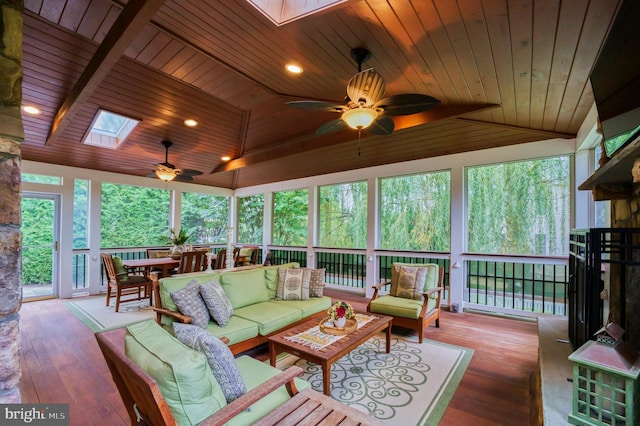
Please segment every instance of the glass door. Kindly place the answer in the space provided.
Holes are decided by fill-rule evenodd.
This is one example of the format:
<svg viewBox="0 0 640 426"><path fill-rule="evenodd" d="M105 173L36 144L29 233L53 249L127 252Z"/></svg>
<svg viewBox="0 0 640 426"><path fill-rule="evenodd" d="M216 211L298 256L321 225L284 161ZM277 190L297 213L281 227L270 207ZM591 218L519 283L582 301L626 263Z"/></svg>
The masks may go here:
<svg viewBox="0 0 640 426"><path fill-rule="evenodd" d="M22 222L22 266L23 300L30 300L55 297L58 295L57 270L58 260L59 196L51 194L39 194L23 193L21 206Z"/></svg>

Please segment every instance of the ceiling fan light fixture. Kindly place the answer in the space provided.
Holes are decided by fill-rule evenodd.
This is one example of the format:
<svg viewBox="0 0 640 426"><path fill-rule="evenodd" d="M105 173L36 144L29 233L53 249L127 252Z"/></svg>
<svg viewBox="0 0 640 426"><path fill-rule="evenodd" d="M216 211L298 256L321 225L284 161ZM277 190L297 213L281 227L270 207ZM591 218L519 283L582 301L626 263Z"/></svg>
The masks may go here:
<svg viewBox="0 0 640 426"><path fill-rule="evenodd" d="M171 181L175 179L177 175L174 173L167 170L156 170L156 176L160 179L165 182L167 182Z"/></svg>
<svg viewBox="0 0 640 426"><path fill-rule="evenodd" d="M356 108L345 111L342 115L342 120L346 122L348 126L354 129L358 130L366 128L378 117L378 113L375 109L359 107L361 108Z"/></svg>

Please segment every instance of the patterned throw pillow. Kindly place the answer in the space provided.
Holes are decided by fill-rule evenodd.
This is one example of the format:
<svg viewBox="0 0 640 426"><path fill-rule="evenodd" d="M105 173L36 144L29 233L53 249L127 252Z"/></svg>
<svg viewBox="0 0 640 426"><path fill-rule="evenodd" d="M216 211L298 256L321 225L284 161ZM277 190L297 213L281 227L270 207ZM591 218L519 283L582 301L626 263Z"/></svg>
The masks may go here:
<svg viewBox="0 0 640 426"><path fill-rule="evenodd" d="M412 267L404 266L400 268L397 285L395 289L395 293L390 294L394 296L410 299L421 300L427 273L427 269L422 267Z"/></svg>
<svg viewBox="0 0 640 426"><path fill-rule="evenodd" d="M285 268L279 268L278 271L279 275L277 293L276 298L282 300L309 300L309 292L311 275L310 270L301 268L293 268L289 269Z"/></svg>
<svg viewBox="0 0 640 426"><path fill-rule="evenodd" d="M206 329L210 316L206 306L200 294L200 286L198 282L194 280L182 289L176 291L170 292L170 296L182 314L192 317L192 324Z"/></svg>
<svg viewBox="0 0 640 426"><path fill-rule="evenodd" d="M233 313L233 308L229 299L219 283L214 279L205 284L200 285L200 293L211 316L221 327L225 327L228 323L229 319Z"/></svg>
<svg viewBox="0 0 640 426"><path fill-rule="evenodd" d="M322 297L325 284L324 280L325 278L325 268L319 269L310 269L310 285L309 292L310 297Z"/></svg>
<svg viewBox="0 0 640 426"><path fill-rule="evenodd" d="M208 363L215 378L221 387L227 401L229 403L246 393L246 385L236 364L234 356L225 344L207 331L188 324L174 323L174 331L176 338L189 347L204 353L207 359Z"/></svg>

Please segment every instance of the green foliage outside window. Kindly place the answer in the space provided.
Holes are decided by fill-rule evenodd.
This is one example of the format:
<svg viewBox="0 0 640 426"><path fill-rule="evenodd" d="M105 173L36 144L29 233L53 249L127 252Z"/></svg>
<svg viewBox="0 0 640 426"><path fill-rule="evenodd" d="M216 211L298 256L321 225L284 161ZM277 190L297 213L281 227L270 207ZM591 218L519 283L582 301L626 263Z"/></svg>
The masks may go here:
<svg viewBox="0 0 640 426"><path fill-rule="evenodd" d="M21 227L22 235L22 280L24 284L35 284L52 285L52 266L54 237L53 233L54 203L51 199L45 199L26 197L21 201L22 221Z"/></svg>
<svg viewBox="0 0 640 426"><path fill-rule="evenodd" d="M181 229L185 230L191 237L189 241L192 244L215 244L226 243L227 237L226 229L229 221L228 213L229 209L229 197L184 192L182 196Z"/></svg>
<svg viewBox="0 0 640 426"><path fill-rule="evenodd" d="M450 247L450 175L449 171L437 172L380 179L380 245L381 249L398 250L439 251L448 251Z"/></svg>
<svg viewBox="0 0 640 426"><path fill-rule="evenodd" d="M168 190L157 189L116 184L103 183L102 188L101 221L101 246L105 248L138 247L152 246L160 244L160 236L167 235L169 227L169 198L170 194Z"/></svg>
<svg viewBox="0 0 640 426"><path fill-rule="evenodd" d="M347 248L366 248L367 238L367 182L353 182L344 184L324 186L320 187L319 220L319 246L324 247Z"/></svg>
<svg viewBox="0 0 640 426"><path fill-rule="evenodd" d="M308 190L304 189L297 190L278 192L274 193L273 198L274 204L273 211L273 244L284 246L307 246L308 222Z"/></svg>
<svg viewBox="0 0 640 426"><path fill-rule="evenodd" d="M468 248L470 252L482 253L561 256L567 254L568 246L570 203L570 164L568 156L467 168L467 179Z"/></svg>
<svg viewBox="0 0 640 426"><path fill-rule="evenodd" d="M88 248L88 197L89 181L82 179L75 179L74 182L73 227L73 249L79 249Z"/></svg>
<svg viewBox="0 0 640 426"><path fill-rule="evenodd" d="M264 195L255 195L253 196L238 198L238 226L237 239L239 243L262 244L263 240L264 206Z"/></svg>

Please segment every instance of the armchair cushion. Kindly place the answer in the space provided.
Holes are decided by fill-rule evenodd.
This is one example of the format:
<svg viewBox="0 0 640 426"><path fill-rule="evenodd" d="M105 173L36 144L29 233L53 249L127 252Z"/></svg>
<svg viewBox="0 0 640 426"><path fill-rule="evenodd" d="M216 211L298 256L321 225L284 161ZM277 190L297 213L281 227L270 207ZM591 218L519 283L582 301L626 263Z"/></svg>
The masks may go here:
<svg viewBox="0 0 640 426"><path fill-rule="evenodd" d="M176 338L189 347L203 353L206 357L214 377L220 386L224 394L227 403L229 403L246 393L246 386L244 381L237 366L233 355L225 343L205 330L189 324L174 323L174 329Z"/></svg>
<svg viewBox="0 0 640 426"><path fill-rule="evenodd" d="M278 270L279 278L276 299L281 300L309 300L309 294L311 274L310 270L305 268L297 268L293 269L287 268L282 268Z"/></svg>
<svg viewBox="0 0 640 426"><path fill-rule="evenodd" d="M397 295L397 290L400 271L403 267L418 268L426 268L426 276L423 281L424 285L421 293L437 287L439 278L439 265L431 263L420 264L398 263L393 263L391 270L391 288L388 294ZM436 300L437 294L433 294L429 297Z"/></svg>
<svg viewBox="0 0 640 426"><path fill-rule="evenodd" d="M210 315L221 327L225 327L233 313L233 308L230 301L218 281L214 279L207 283L200 285L200 293Z"/></svg>
<svg viewBox="0 0 640 426"><path fill-rule="evenodd" d="M404 266L400 268L397 285L395 288L396 292L391 294L391 295L408 299L421 300L427 273L427 269L424 267L414 267Z"/></svg>
<svg viewBox="0 0 640 426"><path fill-rule="evenodd" d="M170 292L170 295L175 304L182 314L192 317L192 323L197 326L203 328L207 328L210 316L205 303L200 294L200 286L196 281L192 281L185 287L179 290Z"/></svg>
<svg viewBox="0 0 640 426"><path fill-rule="evenodd" d="M129 325L125 339L125 354L157 382L162 394L178 424L183 425L195 425L226 405L226 400L219 385L214 378L204 355L194 350L189 349L152 320L148 320Z"/></svg>
<svg viewBox="0 0 640 426"><path fill-rule="evenodd" d="M412 299L386 295L370 301L370 312L399 317L413 319L418 319L423 305L423 301Z"/></svg>

